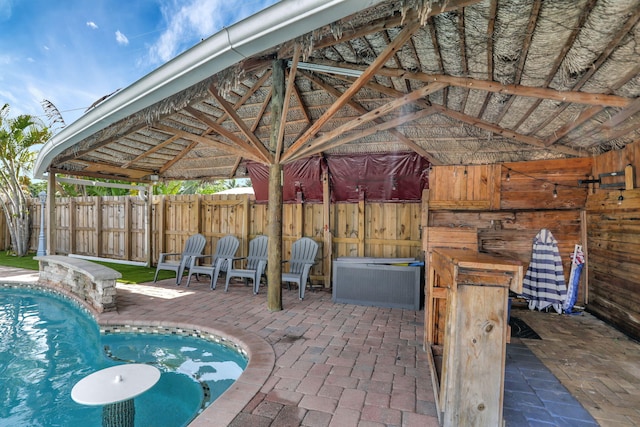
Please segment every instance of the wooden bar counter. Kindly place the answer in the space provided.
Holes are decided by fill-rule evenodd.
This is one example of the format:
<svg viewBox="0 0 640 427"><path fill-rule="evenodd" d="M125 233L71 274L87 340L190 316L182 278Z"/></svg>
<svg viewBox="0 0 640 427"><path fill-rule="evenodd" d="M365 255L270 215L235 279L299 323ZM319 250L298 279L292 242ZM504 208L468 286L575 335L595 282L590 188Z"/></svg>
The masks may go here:
<svg viewBox="0 0 640 427"><path fill-rule="evenodd" d="M439 419L443 426L502 426L503 401L505 354L508 337L508 302L509 290L520 294L522 289L523 268L521 262L467 250L437 248L431 251L425 293L425 325L424 348L428 352Z"/></svg>

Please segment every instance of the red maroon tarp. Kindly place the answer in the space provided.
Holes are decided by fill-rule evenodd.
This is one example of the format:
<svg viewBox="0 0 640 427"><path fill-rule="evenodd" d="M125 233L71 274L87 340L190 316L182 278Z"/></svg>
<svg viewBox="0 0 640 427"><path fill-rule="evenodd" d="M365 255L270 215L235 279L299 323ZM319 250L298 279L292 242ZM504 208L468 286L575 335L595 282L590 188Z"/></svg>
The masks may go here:
<svg viewBox="0 0 640 427"><path fill-rule="evenodd" d="M428 174L429 162L417 154L412 152L408 153L350 155L337 155L304 159L284 165L283 203L293 203L299 197L306 203L321 203L323 198L322 174L325 169L329 172L332 202L357 202L364 193L365 200L384 202L420 202L422 195L422 190L428 187ZM268 168L264 165L251 162L246 165L252 182L257 202L266 202L268 198Z"/></svg>

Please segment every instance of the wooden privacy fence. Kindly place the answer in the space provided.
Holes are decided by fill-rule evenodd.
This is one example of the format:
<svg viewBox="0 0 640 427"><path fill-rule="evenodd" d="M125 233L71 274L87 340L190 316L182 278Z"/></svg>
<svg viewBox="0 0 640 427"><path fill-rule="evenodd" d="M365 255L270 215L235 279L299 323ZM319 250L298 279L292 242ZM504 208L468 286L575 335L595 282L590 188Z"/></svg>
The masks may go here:
<svg viewBox="0 0 640 427"><path fill-rule="evenodd" d="M154 265L160 252L180 252L186 239L194 233L202 233L208 242L203 253L212 254L219 238L230 233L241 240L239 255L247 255L249 241L257 235L266 234L268 221L267 204L257 204L250 195L179 195L175 196L153 196L149 216L151 223L151 235L146 238L147 211L146 202L138 197L122 196L56 198L56 239L56 254L73 254L119 260L145 262L149 251ZM337 203L327 207L322 204L295 203L283 205L283 257L287 258L293 242L302 236L312 238L320 244L319 261L312 270L312 279L329 284L331 259L344 256L391 257L412 257L423 259L421 236L421 203L376 203L361 201L357 203ZM40 204L35 198L32 203L32 222L31 249L36 251L40 226ZM332 248L325 248L324 212L328 211ZM8 250L10 243L6 231L0 231L0 240Z"/></svg>

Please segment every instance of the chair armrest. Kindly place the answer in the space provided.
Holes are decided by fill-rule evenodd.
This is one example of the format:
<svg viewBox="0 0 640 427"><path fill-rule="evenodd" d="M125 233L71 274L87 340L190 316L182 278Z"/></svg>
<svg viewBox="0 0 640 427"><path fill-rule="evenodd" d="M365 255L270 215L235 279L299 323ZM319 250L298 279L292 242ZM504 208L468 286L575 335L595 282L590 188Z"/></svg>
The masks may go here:
<svg viewBox="0 0 640 427"><path fill-rule="evenodd" d="M235 261L238 261L247 259L247 257L225 257L223 263L225 260L228 264L227 263L228 268L234 268L234 265Z"/></svg>
<svg viewBox="0 0 640 427"><path fill-rule="evenodd" d="M179 253L161 253L158 261L160 263L164 261L165 261L166 258L170 256L179 256L183 254Z"/></svg>
<svg viewBox="0 0 640 427"><path fill-rule="evenodd" d="M196 266L197 261L200 259L204 259L213 256L211 255L193 255L189 256L189 269L190 269Z"/></svg>

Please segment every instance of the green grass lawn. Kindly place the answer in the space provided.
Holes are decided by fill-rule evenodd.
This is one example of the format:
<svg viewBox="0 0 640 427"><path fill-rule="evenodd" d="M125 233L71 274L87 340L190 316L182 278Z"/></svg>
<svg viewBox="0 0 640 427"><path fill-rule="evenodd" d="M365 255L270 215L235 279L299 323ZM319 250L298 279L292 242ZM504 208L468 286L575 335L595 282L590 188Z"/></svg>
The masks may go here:
<svg viewBox="0 0 640 427"><path fill-rule="evenodd" d="M155 273L155 268L151 268L136 266L121 264L101 262L91 261L108 267L121 273L123 277L117 281L124 283L132 284L150 282L152 281ZM34 270L39 270L38 261L33 259L34 254L29 254L23 257L18 257L6 252L0 252L0 266L4 266ZM163 270L158 273L158 280L175 277L175 273Z"/></svg>

